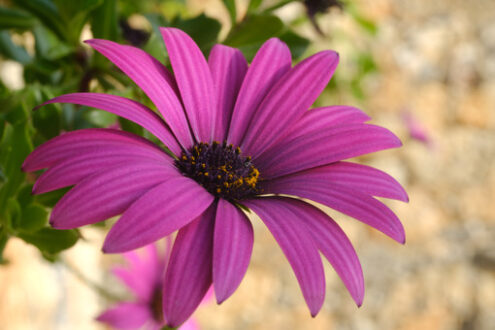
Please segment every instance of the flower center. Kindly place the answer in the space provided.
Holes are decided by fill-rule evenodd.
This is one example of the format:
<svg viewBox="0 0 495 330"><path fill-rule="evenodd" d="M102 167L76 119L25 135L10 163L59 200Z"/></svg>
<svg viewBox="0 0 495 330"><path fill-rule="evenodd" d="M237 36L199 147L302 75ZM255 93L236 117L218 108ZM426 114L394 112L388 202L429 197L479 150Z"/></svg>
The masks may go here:
<svg viewBox="0 0 495 330"><path fill-rule="evenodd" d="M219 197L229 200L239 200L260 193L258 185L259 177L259 172L254 166L249 156L243 156L239 147L234 148L232 144L227 145L227 143L220 144L215 141L211 144L205 143L200 143L195 145L188 151L182 153L180 158L174 162L184 175L193 179L211 193Z"/></svg>

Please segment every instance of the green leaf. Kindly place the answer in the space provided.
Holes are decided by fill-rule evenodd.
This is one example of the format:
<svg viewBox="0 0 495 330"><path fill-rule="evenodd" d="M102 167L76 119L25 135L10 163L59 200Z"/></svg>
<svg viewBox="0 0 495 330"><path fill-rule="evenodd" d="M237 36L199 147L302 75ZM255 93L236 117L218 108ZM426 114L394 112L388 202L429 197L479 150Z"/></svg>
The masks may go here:
<svg viewBox="0 0 495 330"><path fill-rule="evenodd" d="M32 195L32 191L33 185L31 184L27 184L20 189L17 196L17 200L19 203L21 207L21 209L23 209L33 202L34 198L34 195Z"/></svg>
<svg viewBox="0 0 495 330"><path fill-rule="evenodd" d="M236 9L236 5L235 0L222 0L229 13L230 19L232 25L233 27L236 23L237 14Z"/></svg>
<svg viewBox="0 0 495 330"><path fill-rule="evenodd" d="M31 57L24 48L15 44L11 39L10 35L8 31L0 31L0 54L8 58L23 64L27 64L32 60Z"/></svg>
<svg viewBox="0 0 495 330"><path fill-rule="evenodd" d="M106 39L116 41L119 36L119 32L117 12L117 0L105 0L91 15L91 29L94 37L97 38Z"/></svg>
<svg viewBox="0 0 495 330"><path fill-rule="evenodd" d="M17 229L26 232L31 232L38 231L46 225L48 221L48 212L45 207L38 204L31 204L24 208L21 213L21 218Z"/></svg>
<svg viewBox="0 0 495 330"><path fill-rule="evenodd" d="M34 232L24 232L19 234L18 237L24 240L24 241L37 247L41 252L51 254L55 254L71 247L77 242L79 236L76 230L58 230L46 227Z"/></svg>
<svg viewBox="0 0 495 330"><path fill-rule="evenodd" d="M7 242L9 238L8 234L3 230L0 227L0 264L4 264L7 262L3 257L3 252L5 248Z"/></svg>
<svg viewBox="0 0 495 330"><path fill-rule="evenodd" d="M87 110L89 111L84 111L84 116L87 121L95 126L104 128L109 126L113 124L117 121L117 116L114 114L105 111L99 110Z"/></svg>
<svg viewBox="0 0 495 330"><path fill-rule="evenodd" d="M26 157L32 150L32 146L27 121L22 121L12 125L8 125L5 130L3 137L0 143L0 163L5 171L5 175L7 179L6 183L1 186L0 191L0 219L5 213L5 209L8 199L16 195L18 190L24 179L25 175L21 170L21 167ZM11 112L21 112L25 111L23 106Z"/></svg>
<svg viewBox="0 0 495 330"><path fill-rule="evenodd" d="M16 5L29 12L36 17L48 28L56 34L59 39L63 40L68 40L68 33L69 29L68 26L59 13L58 9L51 0L13 0L12 2ZM66 1L69 2L79 2L77 1Z"/></svg>
<svg viewBox="0 0 495 330"><path fill-rule="evenodd" d="M265 14L260 15L252 15L247 17L243 22L232 29L228 36L224 42L227 45L241 49L248 60L253 58L256 51L263 42L272 37L280 35L283 32L284 26L283 22L276 16Z"/></svg>
<svg viewBox="0 0 495 330"><path fill-rule="evenodd" d="M90 17L89 13L95 9L103 3L103 0L79 0L75 1L61 0L54 0L54 1L63 20L69 28L67 31L68 39L73 46L79 43L79 38L83 27Z"/></svg>
<svg viewBox="0 0 495 330"><path fill-rule="evenodd" d="M218 21L203 14L198 16L190 19L184 19L177 17L171 24L171 26L178 28L182 30L188 34L198 45L201 50L205 53L217 42L219 31L220 33L221 25Z"/></svg>
<svg viewBox="0 0 495 330"><path fill-rule="evenodd" d="M14 229L18 227L21 220L21 209L19 203L13 198L9 198L7 202L6 211L6 215L5 217L6 221L4 224L7 228L12 229Z"/></svg>
<svg viewBox="0 0 495 330"><path fill-rule="evenodd" d="M40 204L44 205L44 206L49 208L53 208L56 203L60 200L60 198L71 189L71 187L67 187L67 188L60 189L53 191L34 196L35 201Z"/></svg>
<svg viewBox="0 0 495 330"><path fill-rule="evenodd" d="M35 48L37 56L49 60L57 60L71 53L74 48L69 46L65 43L58 40L56 36L51 31L40 25L37 25L33 30L35 41Z"/></svg>
<svg viewBox="0 0 495 330"><path fill-rule="evenodd" d="M28 13L17 9L2 7L0 5L0 29L15 29L24 30L32 28L36 23L36 19Z"/></svg>
<svg viewBox="0 0 495 330"><path fill-rule="evenodd" d="M287 44L291 52L293 59L296 59L302 56L311 42L308 39L304 38L289 30L289 31L286 32L279 36L279 38Z"/></svg>
<svg viewBox="0 0 495 330"><path fill-rule="evenodd" d="M247 13L251 13L253 12L257 9L258 9L262 2L262 0L251 0L249 3L247 11L249 12Z"/></svg>

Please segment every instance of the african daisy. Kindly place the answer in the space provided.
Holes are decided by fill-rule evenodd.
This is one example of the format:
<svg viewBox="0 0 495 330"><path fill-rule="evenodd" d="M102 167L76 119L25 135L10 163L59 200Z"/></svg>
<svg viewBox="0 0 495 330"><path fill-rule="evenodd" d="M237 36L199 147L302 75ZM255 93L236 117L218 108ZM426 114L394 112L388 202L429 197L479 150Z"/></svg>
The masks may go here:
<svg viewBox="0 0 495 330"><path fill-rule="evenodd" d="M249 67L239 50L220 45L213 47L207 62L191 38L178 29L161 28L173 71L173 75L158 61L140 49L104 40L91 40L86 42L114 63L142 89L156 106L158 114L140 103L119 96L90 93L78 93L59 96L45 103L72 103L106 110L135 122L156 136L175 156L169 156L162 147L131 133L109 129L87 129L70 132L46 142L29 155L22 168L27 172L48 168L38 179L33 189L34 193L42 193L68 186L75 186L54 206L49 223L55 228L65 229L78 227L123 214L107 235L103 248L106 253L120 253L144 246L178 230L163 285L163 310L170 326L179 326L191 315L213 282L217 303L223 302L237 289L248 267L253 247L253 227L242 208L248 209L259 215L282 249L294 271L311 314L316 315L322 306L325 293L324 273L319 251L329 260L358 305L362 303L364 288L361 266L352 245L334 220L314 206L295 198L300 197L321 203L370 225L401 243L405 240L403 227L394 213L374 196L407 201L407 195L400 185L387 174L369 167L343 161L345 159L402 145L399 139L386 129L365 123L370 118L358 109L347 106L330 106L308 110L328 83L338 63L338 53L323 50L292 67L289 48L278 39L271 39L262 45Z"/></svg>

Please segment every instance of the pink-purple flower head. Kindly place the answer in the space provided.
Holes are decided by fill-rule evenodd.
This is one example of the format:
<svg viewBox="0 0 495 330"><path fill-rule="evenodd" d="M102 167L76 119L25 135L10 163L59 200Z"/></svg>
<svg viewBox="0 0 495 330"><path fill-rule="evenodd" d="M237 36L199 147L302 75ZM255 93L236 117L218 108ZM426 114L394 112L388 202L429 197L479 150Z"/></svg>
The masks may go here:
<svg viewBox="0 0 495 330"><path fill-rule="evenodd" d="M349 158L402 145L397 137L386 129L366 123L370 118L358 109L347 106L329 106L308 110L328 83L338 63L338 53L323 50L292 67L289 48L277 38L264 43L249 66L239 50L221 45L213 47L207 62L191 38L178 29L162 28L162 33L173 70L173 76L160 62L139 49L104 40L92 40L87 42L126 73L149 97L156 107L158 113L134 101L113 95L81 93L60 96L47 102L74 103L109 111L139 124L156 136L176 157L171 157L159 146L131 133L109 129L88 129L70 132L47 142L35 150L25 161L24 170L33 171L48 168L35 183L34 192L41 193L67 186L75 186L56 205L51 215L51 226L62 229L79 227L123 214L107 235L103 250L109 253L118 253L141 247L178 230L163 285L163 310L171 326L180 325L195 309L212 283L219 303L228 298L238 287L248 267L253 245L253 226L242 209L246 208L258 214L275 238L292 266L312 315L316 315L322 306L325 293L325 281L320 252L329 260L358 305L362 303L364 288L361 266L351 243L334 220L314 206L297 198L302 197L326 205L376 228L402 244L405 239L403 227L394 213L374 196L407 201L407 195L401 186L387 174L369 167L343 161Z"/></svg>
<svg viewBox="0 0 495 330"><path fill-rule="evenodd" d="M134 297L134 301L121 302L105 311L97 317L97 320L110 326L115 329L139 329L158 330L163 328L166 324L166 317L162 313L163 278L170 253L172 238L166 237L166 250L161 254L157 243L145 246L141 251L133 251L124 253L123 256L127 265L123 267L119 266L112 269L113 274L120 279L121 282L132 291ZM191 318L183 323L179 330L198 330L199 328L194 319Z"/></svg>

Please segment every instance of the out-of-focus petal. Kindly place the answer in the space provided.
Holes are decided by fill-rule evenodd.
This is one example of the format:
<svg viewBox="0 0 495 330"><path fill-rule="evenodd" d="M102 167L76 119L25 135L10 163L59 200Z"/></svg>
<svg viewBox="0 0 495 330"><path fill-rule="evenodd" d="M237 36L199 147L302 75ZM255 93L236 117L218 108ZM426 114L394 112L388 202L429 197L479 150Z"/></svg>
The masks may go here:
<svg viewBox="0 0 495 330"><path fill-rule="evenodd" d="M85 155L89 157L96 157L120 154L126 154L132 156L141 156L169 162L170 157L166 154L158 147L149 141L134 134L122 131L110 129L96 129L88 129L72 131L51 139L35 149L25 160L22 167L23 171L31 172L56 165L60 162Z"/></svg>
<svg viewBox="0 0 495 330"><path fill-rule="evenodd" d="M151 311L148 306L135 303L121 303L114 307L107 310L96 318L99 321L105 323L116 329L137 329L145 325L152 318Z"/></svg>
<svg viewBox="0 0 495 330"><path fill-rule="evenodd" d="M383 127L365 124L355 124L336 126L322 131L316 123L316 129L308 128L304 135L295 137L289 136L278 144L272 146L262 155L254 161L265 179L277 177L315 167L377 151L401 146L401 141L392 133Z"/></svg>
<svg viewBox="0 0 495 330"><path fill-rule="evenodd" d="M188 319L198 306L207 292L212 283L212 264L213 236L216 206L214 202L202 215L179 231L174 244L164 282L163 291L163 309L166 321L169 326L176 327L182 324Z"/></svg>
<svg viewBox="0 0 495 330"><path fill-rule="evenodd" d="M134 162L125 166L119 165L89 177L80 183L63 196L54 207L51 214L50 222L53 227L59 229L70 229L98 222L120 214L124 211L143 194L155 186L175 175L179 175L176 170L161 164L146 162Z"/></svg>
<svg viewBox="0 0 495 330"><path fill-rule="evenodd" d="M135 47L121 45L117 43L105 40L93 39L85 42L110 60L135 82L148 96L155 105L176 137L183 147L187 149L192 146L193 142L186 116L179 99L174 89L175 83L172 76L165 67L157 60L145 52Z"/></svg>
<svg viewBox="0 0 495 330"><path fill-rule="evenodd" d="M213 201L214 197L192 179L178 175L158 185L144 194L129 207L109 232L104 243L103 251L107 253L120 253L144 246L170 234L186 225L200 215Z"/></svg>
<svg viewBox="0 0 495 330"><path fill-rule="evenodd" d="M283 177L266 182L263 187L265 193L286 194L309 199L321 203L361 221L382 232L400 243L405 243L405 235L403 226L395 214L385 205L371 196L343 187L332 187L331 185L319 184L316 179L301 185L300 182L294 184L290 178L286 179Z"/></svg>
<svg viewBox="0 0 495 330"><path fill-rule="evenodd" d="M301 219L312 236L317 247L329 261L340 277L358 306L362 304L364 293L364 282L362 269L359 260L351 243L345 234L334 220L317 208L307 203L298 200L290 199L291 204L298 206L294 210L295 214Z"/></svg>
<svg viewBox="0 0 495 330"><path fill-rule="evenodd" d="M267 226L286 256L296 276L307 304L313 317L317 314L323 304L325 293L325 281L323 267L319 253L311 235L306 228L305 221L300 218L301 213L298 209L298 205L293 203L291 199L274 197L267 197L258 199L246 200L242 202L257 214Z"/></svg>
<svg viewBox="0 0 495 330"><path fill-rule="evenodd" d="M147 107L140 103L127 98L109 94L89 93L75 93L58 96L36 107L36 109L50 103L71 103L96 108L110 112L134 122L148 130L167 146L174 154L179 155L181 151L179 144L164 121L157 114Z"/></svg>
<svg viewBox="0 0 495 330"><path fill-rule="evenodd" d="M253 229L250 221L239 208L222 199L218 203L215 224L213 258L213 279L216 298L218 303L221 303L229 297L238 287L248 267L251 256L253 245Z"/></svg>
<svg viewBox="0 0 495 330"><path fill-rule="evenodd" d="M248 67L247 63L242 53L237 49L218 44L214 46L211 51L209 56L208 63L215 86L217 100L215 132L213 138L218 141L225 141L232 114L239 90L242 83Z"/></svg>
<svg viewBox="0 0 495 330"><path fill-rule="evenodd" d="M328 83L334 72L338 64L338 53L331 51L322 51L306 59L298 64L284 75L279 80L272 88L254 114L244 137L240 145L243 151L254 158L275 142L277 138L281 135L307 111Z"/></svg>
<svg viewBox="0 0 495 330"><path fill-rule="evenodd" d="M194 41L187 34L180 30L175 28L160 28L161 33L165 43L178 87L181 93L182 99L192 131L198 141L205 142L211 142L215 125L216 103L216 98L213 80L207 63L201 51Z"/></svg>
<svg viewBox="0 0 495 330"><path fill-rule="evenodd" d="M286 44L277 39L273 38L265 42L258 51L251 64L242 83L232 116L227 139L229 143L236 145L240 144L253 115L264 98L281 76L287 72L291 66L291 54L289 49Z"/></svg>

